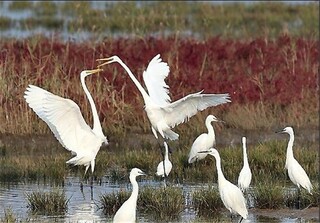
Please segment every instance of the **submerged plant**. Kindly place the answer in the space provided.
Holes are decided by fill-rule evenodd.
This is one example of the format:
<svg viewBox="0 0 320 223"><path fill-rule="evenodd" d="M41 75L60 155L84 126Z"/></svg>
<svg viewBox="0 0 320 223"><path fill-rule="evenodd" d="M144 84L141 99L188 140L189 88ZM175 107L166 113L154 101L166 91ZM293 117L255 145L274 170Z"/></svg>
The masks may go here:
<svg viewBox="0 0 320 223"><path fill-rule="evenodd" d="M48 215L63 214L67 211L68 203L69 199L67 199L65 194L64 191L61 192L57 190L53 190L55 191L45 192L37 192L27 193L26 196L28 204L27 206L31 211L35 213Z"/></svg>

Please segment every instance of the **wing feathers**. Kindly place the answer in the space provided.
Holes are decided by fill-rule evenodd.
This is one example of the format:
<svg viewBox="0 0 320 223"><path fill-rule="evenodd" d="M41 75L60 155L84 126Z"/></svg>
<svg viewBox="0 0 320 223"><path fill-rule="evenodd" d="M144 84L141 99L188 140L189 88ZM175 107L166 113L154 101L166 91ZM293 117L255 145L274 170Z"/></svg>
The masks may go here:
<svg viewBox="0 0 320 223"><path fill-rule="evenodd" d="M203 91L188 95L187 96L176 101L163 108L165 114L165 118L167 123L170 127L174 127L174 126L184 122L194 115L199 111L201 111L209 107L215 106L226 103L231 101L229 94L202 94Z"/></svg>
<svg viewBox="0 0 320 223"><path fill-rule="evenodd" d="M161 107L165 106L171 102L171 100L168 94L169 94L169 86L165 83L164 79L168 76L169 72L169 67L166 62L162 62L162 61L159 54L158 54L151 60L147 68L143 73L143 78L147 88L150 98Z"/></svg>

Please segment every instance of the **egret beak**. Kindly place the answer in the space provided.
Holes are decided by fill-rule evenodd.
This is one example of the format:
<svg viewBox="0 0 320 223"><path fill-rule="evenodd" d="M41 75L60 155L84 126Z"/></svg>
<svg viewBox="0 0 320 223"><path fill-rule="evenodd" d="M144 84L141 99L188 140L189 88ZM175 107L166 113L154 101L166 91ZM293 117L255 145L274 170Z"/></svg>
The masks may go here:
<svg viewBox="0 0 320 223"><path fill-rule="evenodd" d="M98 68L107 64L114 62L114 58L112 57L108 57L110 58L103 58L95 60L97 61L107 61L97 66Z"/></svg>
<svg viewBox="0 0 320 223"><path fill-rule="evenodd" d="M284 129L280 130L279 130L274 133L284 133Z"/></svg>
<svg viewBox="0 0 320 223"><path fill-rule="evenodd" d="M97 68L99 69L89 70L87 72L88 74L92 74L97 73L103 71L103 69Z"/></svg>
<svg viewBox="0 0 320 223"><path fill-rule="evenodd" d="M142 171L138 173L141 175L146 175L144 176L148 175L146 174Z"/></svg>
<svg viewBox="0 0 320 223"><path fill-rule="evenodd" d="M201 151L197 153L209 153L211 151L206 150L208 151Z"/></svg>

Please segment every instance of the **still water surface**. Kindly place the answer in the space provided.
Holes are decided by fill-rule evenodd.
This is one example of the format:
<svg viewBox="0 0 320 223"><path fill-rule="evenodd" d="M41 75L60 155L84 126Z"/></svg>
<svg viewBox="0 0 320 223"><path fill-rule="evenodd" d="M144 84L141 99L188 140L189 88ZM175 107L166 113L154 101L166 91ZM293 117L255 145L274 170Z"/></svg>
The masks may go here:
<svg viewBox="0 0 320 223"><path fill-rule="evenodd" d="M82 193L80 189L79 177L69 177L65 179L65 185L59 187L44 183L20 183L16 184L10 183L4 183L0 185L0 215L3 219L5 210L9 208L13 211L14 215L21 221L44 222L112 222L112 216L105 216L99 206L99 201L102 194L110 193L121 190L119 188L131 190L131 185L128 183L120 183L120 184L108 181L108 179L104 178L101 183L94 182L92 191L90 185L86 184L84 186ZM36 191L44 192L47 191L51 191L54 189L64 190L67 198L70 198L68 205L68 212L63 216L55 216L33 215L29 210L27 206L26 193L30 193ZM200 219L196 215L195 211L190 208L190 198L192 190L205 187L207 185L201 184L185 184L178 187L182 187L185 194L185 209L178 222L200 222ZM282 222L286 223L295 222L317 222L297 218L268 218L259 215L249 209L249 214L248 219L241 222ZM161 182L149 181L143 181L143 180L138 182L140 187L148 186L161 187ZM138 213L137 216L137 222L154 222L151 216L145 215ZM230 216L227 210L223 215L226 222L230 222ZM201 219L201 222L209 222L211 219ZM178 185L170 185L174 187Z"/></svg>

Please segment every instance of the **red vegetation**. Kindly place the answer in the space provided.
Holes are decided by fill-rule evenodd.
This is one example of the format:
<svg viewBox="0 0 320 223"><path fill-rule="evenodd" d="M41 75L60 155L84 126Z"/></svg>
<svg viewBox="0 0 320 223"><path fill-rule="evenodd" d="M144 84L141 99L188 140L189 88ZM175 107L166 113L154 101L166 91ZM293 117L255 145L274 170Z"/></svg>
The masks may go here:
<svg viewBox="0 0 320 223"><path fill-rule="evenodd" d="M147 37L143 39L108 39L97 44L89 43L62 42L58 40L42 38L35 42L30 40L1 41L0 63L2 71L11 64L15 71L1 75L10 75L18 84L19 78L28 79L30 83L41 85L42 81L54 73L59 73L59 78L65 80L78 76L81 70L95 68L98 64L95 59L117 55L126 63L139 80L142 81L142 73L152 58L160 52L163 61L169 62L170 74L166 81L170 88L171 95L174 100L190 93L202 90L206 93L231 93L232 103L244 103L262 101L266 103L286 105L298 100L302 100L306 92L317 94L318 87L319 49L319 41L300 38L294 38L287 36L282 36L274 41L259 38L252 41L238 40L227 40L217 37L202 41L191 39L171 37L164 39L159 39L152 37ZM125 101L131 104L139 93L135 86L124 71L119 65L112 64L104 67L105 78L119 91L125 86Z"/></svg>

